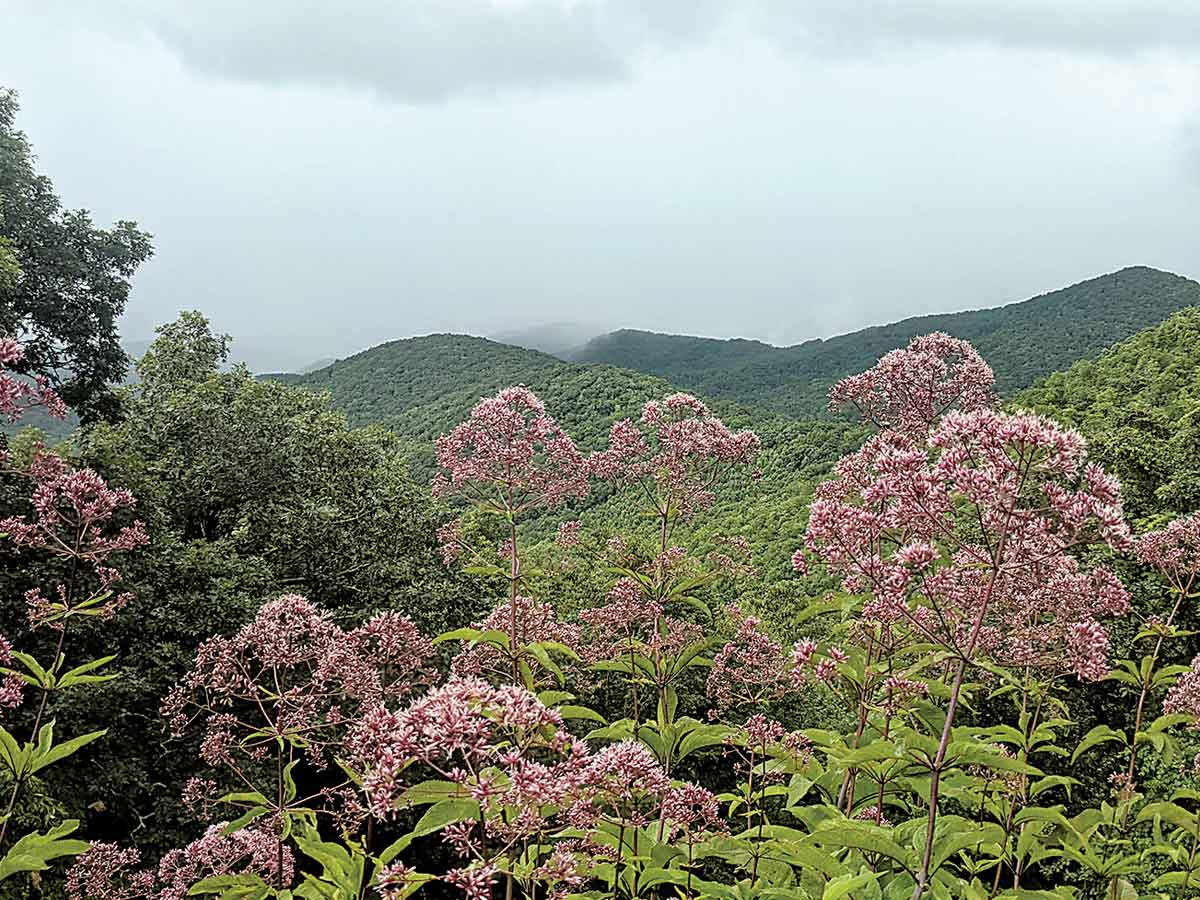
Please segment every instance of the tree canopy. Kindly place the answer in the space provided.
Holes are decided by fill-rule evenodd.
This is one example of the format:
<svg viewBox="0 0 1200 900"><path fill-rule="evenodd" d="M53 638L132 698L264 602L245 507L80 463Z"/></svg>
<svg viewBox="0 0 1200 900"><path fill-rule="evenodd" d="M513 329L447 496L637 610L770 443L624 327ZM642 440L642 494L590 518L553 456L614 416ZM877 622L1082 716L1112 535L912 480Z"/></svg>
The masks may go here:
<svg viewBox="0 0 1200 900"><path fill-rule="evenodd" d="M120 345L117 324L129 295L133 273L152 255L151 236L131 221L119 221L109 229L97 227L86 210L64 209L49 178L36 172L34 153L26 136L16 128L17 100L15 92L0 87L0 333L20 337L26 356L16 371L46 376L85 423L114 417L118 408L114 388L125 376L128 360Z"/></svg>

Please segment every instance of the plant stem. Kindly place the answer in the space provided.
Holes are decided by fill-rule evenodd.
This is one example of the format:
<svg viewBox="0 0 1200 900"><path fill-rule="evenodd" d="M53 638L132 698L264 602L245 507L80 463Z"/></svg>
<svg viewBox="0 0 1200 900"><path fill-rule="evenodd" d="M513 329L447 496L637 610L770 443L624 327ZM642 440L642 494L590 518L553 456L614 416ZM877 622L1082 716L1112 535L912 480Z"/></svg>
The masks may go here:
<svg viewBox="0 0 1200 900"><path fill-rule="evenodd" d="M1137 744L1137 735L1140 730L1144 714L1145 703L1153 680L1154 669L1159 657L1166 636L1160 633L1156 642L1150 658L1151 662L1146 675L1143 680L1136 709L1132 743L1130 750L1130 759L1126 774L1129 782L1131 783L1136 770ZM1183 596L1180 592L1164 627L1171 627L1179 609Z"/></svg>
<svg viewBox="0 0 1200 900"><path fill-rule="evenodd" d="M0 827L0 847L3 847L7 834L9 822L21 789L27 776L25 772L19 773L13 772L14 779ZM36 741L38 732L47 706L50 692L50 688L43 688L38 708L32 728L31 735L31 741ZM60 631L50 672L56 675L65 642L67 624L64 620Z"/></svg>
<svg viewBox="0 0 1200 900"><path fill-rule="evenodd" d="M517 588L519 573L519 562L517 552L517 540L516 521L510 507L509 522L510 581L509 598L509 653L511 660L511 671L512 681L515 686L519 683L519 660L517 648L518 627L517 618ZM511 504L511 487L510 489L510 506Z"/></svg>
<svg viewBox="0 0 1200 900"><path fill-rule="evenodd" d="M920 900L927 884L932 860L940 783L940 778L948 747L967 665L974 652L997 578L998 570L993 568L979 609L976 615L966 648L959 660L940 740L932 767L927 828L921 865L912 896L912 900Z"/></svg>

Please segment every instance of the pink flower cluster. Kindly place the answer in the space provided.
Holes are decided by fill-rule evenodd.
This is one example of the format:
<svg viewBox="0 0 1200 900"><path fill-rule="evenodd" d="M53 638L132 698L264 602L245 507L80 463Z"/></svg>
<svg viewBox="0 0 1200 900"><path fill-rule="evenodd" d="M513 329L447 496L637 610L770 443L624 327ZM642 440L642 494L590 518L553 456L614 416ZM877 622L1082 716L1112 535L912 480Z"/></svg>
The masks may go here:
<svg viewBox="0 0 1200 900"><path fill-rule="evenodd" d="M15 672L5 672L0 683L0 708L16 708L22 703L25 681ZM0 666L10 666L14 660L12 646L6 637L0 634Z"/></svg>
<svg viewBox="0 0 1200 900"><path fill-rule="evenodd" d="M436 441L436 459L442 470L433 481L433 492L440 497L459 495L493 510L520 510L538 507L556 507L572 498L582 498L588 493L589 485L583 458L568 435L547 415L543 403L525 387L510 387L476 405L467 420Z"/></svg>
<svg viewBox="0 0 1200 900"><path fill-rule="evenodd" d="M706 684L708 698L718 714L723 714L736 707L744 705L758 705L780 697L792 687L790 659L780 643L764 631L758 618L746 615L736 606L731 605L726 611L735 629L734 636L715 654Z"/></svg>
<svg viewBox="0 0 1200 900"><path fill-rule="evenodd" d="M593 828L599 821L645 827L661 809L662 803L672 789L672 783L646 745L636 740L626 740L601 748L580 767L569 818L576 827Z"/></svg>
<svg viewBox="0 0 1200 900"><path fill-rule="evenodd" d="M1173 588L1182 595L1190 595L1200 574L1200 513L1194 513L1188 516L1175 519L1162 529L1147 533L1138 539L1135 548L1138 559L1143 563L1159 570Z"/></svg>
<svg viewBox="0 0 1200 900"><path fill-rule="evenodd" d="M379 707L365 715L348 740L349 760L363 772L363 785L372 814L385 819L401 808L410 785L430 772L458 786L462 796L475 800L480 806L479 817L453 823L442 829L442 838L470 864L447 873L443 880L462 889L469 899L486 896L504 855L520 855L529 840L542 845L545 855L531 873L556 898L582 885L581 856L599 858L610 851L569 836L593 830L602 822L621 827L644 827L661 815L673 830L719 829L719 810L715 796L691 785L674 785L648 748L638 741L619 741L594 752L564 729L561 714L543 705L532 693L516 686L494 686L479 679L456 677L398 712ZM395 875L398 884L408 876L407 870ZM565 829L568 839L558 837Z"/></svg>
<svg viewBox="0 0 1200 900"><path fill-rule="evenodd" d="M724 742L728 753L732 753L740 762L741 768L748 773L755 772L761 785L782 783L799 767L806 766L811 759L812 747L811 741L801 731L787 731L781 723L768 717L762 713L756 713L747 719L743 725L727 736ZM774 759L774 764L764 764L767 759Z"/></svg>
<svg viewBox="0 0 1200 900"><path fill-rule="evenodd" d="M647 644L655 633L656 624L663 615L662 606L648 597L637 580L631 577L622 577L610 589L607 604L582 611L579 616L582 622L589 627L587 640L582 643L581 652L586 661L592 663L613 659L639 649Z"/></svg>
<svg viewBox="0 0 1200 900"><path fill-rule="evenodd" d="M689 838L707 833L728 833L728 827L721 815L719 800L710 790L687 783L669 789L662 802L662 818L668 825L669 840L675 841L686 834Z"/></svg>
<svg viewBox="0 0 1200 900"><path fill-rule="evenodd" d="M1101 568L1084 570L1070 553L1101 542L1122 550L1130 545L1117 482L1087 460L1083 437L1039 416L978 409L944 415L923 444L895 431L881 433L837 464L834 478L819 487L811 509L805 545L851 593L871 592L863 616L881 623L904 622L922 637L969 657L979 646L998 662L1073 672L1081 678L1098 678L1107 670L1107 639L1097 617L1121 615L1128 611L1128 594L1112 574Z"/></svg>
<svg viewBox="0 0 1200 900"><path fill-rule="evenodd" d="M586 662L592 663L627 658L632 654L655 661L656 678L665 677L665 664L705 641L704 629L695 624L665 613L662 605L650 598L638 579L626 576L618 580L609 591L608 603L581 612L579 617L586 627L586 640L581 642L580 653Z"/></svg>
<svg viewBox="0 0 1200 900"><path fill-rule="evenodd" d="M1183 673L1169 690L1163 705L1163 714L1185 714L1191 717L1193 727L1200 727L1200 654L1192 660L1190 670Z"/></svg>
<svg viewBox="0 0 1200 900"><path fill-rule="evenodd" d="M10 422L19 420L27 408L42 406L52 417L64 419L68 410L60 397L51 389L47 380L40 376L31 381L16 377L4 370L24 360L24 347L14 339L0 337L0 418Z"/></svg>
<svg viewBox="0 0 1200 900"><path fill-rule="evenodd" d="M281 845L278 837L268 831L252 828L237 830L227 834L227 822L210 826L203 836L186 847L168 852L156 867L139 871L140 855L136 849L124 849L113 843L95 843L77 859L68 874L66 889L70 900L179 900L190 895L191 888L202 880L223 875L256 875L270 886L283 888L290 885L294 877L294 858L290 848Z"/></svg>
<svg viewBox="0 0 1200 900"><path fill-rule="evenodd" d="M33 483L32 503L36 514L31 522L24 516L9 517L0 522L0 527L18 547L37 550L98 565L110 554L135 549L149 542L142 523L136 521L111 534L105 531L113 516L121 510L133 508L137 502L128 490L110 488L96 472L90 469L74 470L58 455L42 451L35 454L26 473Z"/></svg>
<svg viewBox="0 0 1200 900"><path fill-rule="evenodd" d="M137 503L129 490L110 488L93 469L74 470L61 457L40 449L21 473L33 483L31 499L35 514L31 519L23 515L9 517L0 522L0 528L19 549L40 552L69 564L75 570L76 578L54 585L55 600L45 596L38 586L25 593L32 627L47 624L61 628L64 619L76 614L109 617L128 602L133 595L113 589L120 578L119 572L108 564L111 556L144 546L149 540L142 522L136 520L127 525L113 526L113 518L123 511L132 509ZM78 576L90 570L93 577L90 585Z"/></svg>
<svg viewBox="0 0 1200 900"><path fill-rule="evenodd" d="M423 763L444 778L460 782L482 773L487 766L506 762L511 769L534 749L561 754L574 752L569 733L558 736L562 716L541 704L531 692L509 685L496 687L478 678L455 677L401 710L396 712L381 706L368 711L356 724L346 742L349 758L367 772L363 784L373 813L382 819L393 815L405 787L404 772L414 763ZM552 779L537 787L526 784L523 790L553 789ZM483 793L475 799L488 799L489 784L485 782L478 786Z"/></svg>
<svg viewBox="0 0 1200 900"><path fill-rule="evenodd" d="M941 416L956 406L967 411L992 407L995 399L992 388L994 381L992 370L969 343L939 331L913 339L906 348L893 350L881 358L873 369L839 381L830 391L830 409L847 403L853 405L865 420L882 429L893 430L914 436L925 434Z"/></svg>
<svg viewBox="0 0 1200 900"><path fill-rule="evenodd" d="M759 438L751 431L733 432L700 401L690 395L678 393L659 401L648 401L643 408L640 425L628 420L617 421L610 429L609 448L588 457L588 471L602 480L640 483L655 496L655 504L661 515L688 517L709 507L714 499L713 488L721 476L733 466L751 464L757 456L760 446Z"/></svg>
<svg viewBox="0 0 1200 900"><path fill-rule="evenodd" d="M353 700L367 707L405 697L435 680L433 645L405 616L388 611L347 632L301 596L287 595L263 605L254 619L230 637L214 636L199 646L194 666L164 699L161 710L176 737L198 724L203 734L201 754L208 765L241 771L245 761L263 760L281 738L305 746L314 765L326 765L325 750L335 749L351 712L344 705Z"/></svg>
<svg viewBox="0 0 1200 900"><path fill-rule="evenodd" d="M581 539L582 523L577 520L571 520L560 523L556 537L556 542L559 547L563 549L570 549L576 547L579 543Z"/></svg>
<svg viewBox="0 0 1200 900"><path fill-rule="evenodd" d="M736 605L729 605L727 614L735 628L734 636L714 656L706 686L709 699L713 706L709 716L715 718L741 706L759 707L805 686L810 674L817 682L830 682L850 657L838 646L830 646L822 654L817 643L809 639L799 640L789 652L762 628L759 618L745 615Z"/></svg>

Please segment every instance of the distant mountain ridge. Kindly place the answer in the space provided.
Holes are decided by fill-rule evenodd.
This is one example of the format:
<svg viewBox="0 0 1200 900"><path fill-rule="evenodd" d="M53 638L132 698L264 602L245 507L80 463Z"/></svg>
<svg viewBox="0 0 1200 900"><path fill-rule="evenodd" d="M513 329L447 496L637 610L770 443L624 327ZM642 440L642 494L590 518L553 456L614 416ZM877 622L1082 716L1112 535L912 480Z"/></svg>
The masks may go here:
<svg viewBox="0 0 1200 900"><path fill-rule="evenodd" d="M793 415L818 413L823 407L829 383L870 366L883 354L926 332L945 331L974 343L996 372L998 389L1007 396L1080 359L1094 356L1111 344L1158 323L1180 309L1200 305L1200 282L1139 265L1091 279L1023 301L993 308L922 316L783 348L745 339L724 340L623 330L593 339L573 360L614 365L658 375L696 393L770 408Z"/></svg>

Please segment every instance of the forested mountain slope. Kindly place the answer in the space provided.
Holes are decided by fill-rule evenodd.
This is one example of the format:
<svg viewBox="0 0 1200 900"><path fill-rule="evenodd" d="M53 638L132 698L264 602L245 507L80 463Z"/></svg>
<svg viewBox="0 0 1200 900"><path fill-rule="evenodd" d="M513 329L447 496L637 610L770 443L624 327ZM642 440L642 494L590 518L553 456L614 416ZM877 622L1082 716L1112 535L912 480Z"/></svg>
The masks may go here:
<svg viewBox="0 0 1200 900"><path fill-rule="evenodd" d="M612 421L637 414L644 400L691 387L733 426L757 430L763 439L762 479L739 486L736 503L724 503L707 520L708 530L754 534L756 552L768 571L779 571L802 534L804 510L813 484L862 436L856 427L804 414L824 407L827 383L815 379L803 384L782 380L785 371L769 367L771 356L782 352L763 344L664 338L666 345L695 358L672 380L609 365L567 363L549 355L464 335L433 335L387 343L306 375L275 376L298 385L327 392L354 424L382 423L410 443L414 477L424 481L433 474L432 440L464 419L477 400L511 384L526 384L542 398L547 408L585 450L603 447ZM1131 510L1140 515L1159 509L1170 462L1190 433L1177 424L1196 405L1200 336L1200 310L1189 309L1066 371L1019 395L1019 401L1084 428L1101 456L1129 485ZM1170 305L1200 300L1200 284L1147 269L1127 270L1010 307L953 317L984 335L976 338L1007 392L1055 361L1103 351L1096 334L1122 332ZM919 331L949 327L944 317L926 317L859 333L860 343L851 347L850 336L820 343L809 362L831 368L862 370ZM602 495L591 498L579 512L596 524L623 517L623 512ZM713 388L715 370L756 380L735 395ZM695 371L707 346L714 362L705 384L696 390L682 371ZM834 358L840 346L858 360L852 364ZM1123 454L1155 457L1140 466ZM1041 327L1026 326L1034 314L1046 317ZM737 365L738 354L754 356L756 363ZM1093 309L1095 315L1079 317L1079 309Z"/></svg>
<svg viewBox="0 0 1200 900"><path fill-rule="evenodd" d="M355 424L383 423L400 435L427 444L462 420L481 397L491 395L507 385L522 384L537 392L558 420L585 446L599 446L607 436L608 426L617 418L636 413L644 400L670 391L668 383L651 375L605 366L568 364L550 355L471 336L441 334L389 342L305 375L282 375L269 377L332 394L334 404Z"/></svg>
<svg viewBox="0 0 1200 900"><path fill-rule="evenodd" d="M1130 515L1142 519L1185 513L1200 508L1200 307L1180 311L1156 327L1149 328L1109 348L1097 358L1077 362L1064 372L1054 373L1042 383L1019 394L1014 403L1035 409L1082 430L1092 445L1093 455L1121 478Z"/></svg>
<svg viewBox="0 0 1200 900"><path fill-rule="evenodd" d="M332 402L356 425L381 423L409 442L414 478L425 481L434 474L432 440L465 419L478 400L510 385L523 384L538 394L548 410L585 451L605 447L610 425L619 418L639 416L644 401L674 392L678 387L658 377L611 366L567 363L544 354L465 335L435 335L386 343L308 375L273 376L307 388L331 392ZM743 478L736 491L704 520L712 534L741 532L749 534L764 565L777 575L786 572L786 561L802 536L804 507L813 485L836 459L861 440L861 430L845 423L794 418L769 410L718 400L713 405L731 427L755 429L763 441L760 479ZM636 507L622 508L628 499L597 492L578 509L585 520L602 527L637 516Z"/></svg>
<svg viewBox="0 0 1200 900"><path fill-rule="evenodd" d="M745 339L728 341L623 330L592 340L577 357L579 361L604 362L658 375L704 396L725 398L795 414L817 414L823 409L827 387L833 380L869 367L881 355L908 342L914 336L940 330L971 341L995 369L998 389L1008 395L1079 359L1086 358L1185 307L1200 305L1200 284L1186 278L1145 267L1131 267L1021 302L996 308L918 317L781 349Z"/></svg>

